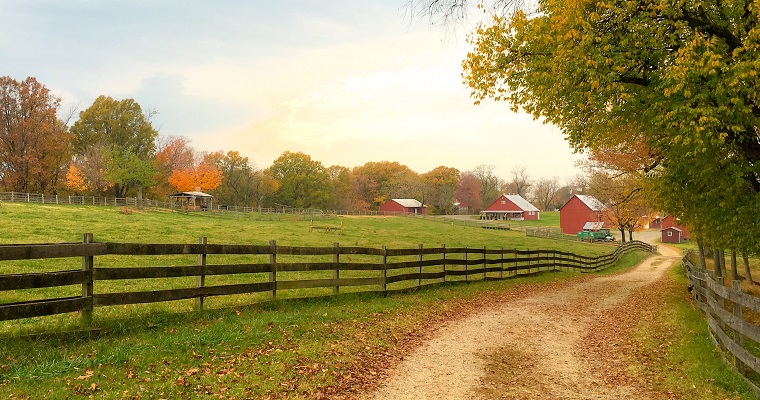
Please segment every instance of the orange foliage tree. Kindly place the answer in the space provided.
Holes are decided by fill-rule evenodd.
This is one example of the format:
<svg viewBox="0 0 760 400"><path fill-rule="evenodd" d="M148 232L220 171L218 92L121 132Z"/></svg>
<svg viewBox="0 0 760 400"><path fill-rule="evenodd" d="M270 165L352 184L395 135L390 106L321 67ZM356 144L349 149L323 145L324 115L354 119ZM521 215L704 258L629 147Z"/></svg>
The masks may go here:
<svg viewBox="0 0 760 400"><path fill-rule="evenodd" d="M173 170L168 180L171 185L179 191L212 190L220 186L222 182L222 173L217 167L214 158L206 154L201 160L186 168Z"/></svg>
<svg viewBox="0 0 760 400"><path fill-rule="evenodd" d="M65 181L65 185L67 189L72 190L75 194L79 194L85 192L90 188L85 177L83 173L79 169L76 165L72 164L68 169L66 174Z"/></svg>

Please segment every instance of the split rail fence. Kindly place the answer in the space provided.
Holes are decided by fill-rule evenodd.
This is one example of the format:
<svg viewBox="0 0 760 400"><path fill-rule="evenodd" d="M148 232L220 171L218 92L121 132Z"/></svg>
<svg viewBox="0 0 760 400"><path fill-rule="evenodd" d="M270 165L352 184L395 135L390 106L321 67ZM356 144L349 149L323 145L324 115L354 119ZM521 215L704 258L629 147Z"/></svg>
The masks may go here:
<svg viewBox="0 0 760 400"><path fill-rule="evenodd" d="M727 361L735 366L737 370L745 379L752 388L756 395L760 396L760 358L756 354L760 353L760 327L746 319L747 315L757 317L760 312L760 298L741 292L741 280L731 280L731 288L724 284L724 278L716 275L715 271L701 268L697 263L693 262L694 252L689 250L685 252L682 263L689 280L691 290L696 304L706 315L710 334L716 345L722 350L730 355Z"/></svg>
<svg viewBox="0 0 760 400"><path fill-rule="evenodd" d="M613 265L621 255L634 250L656 251L656 247L640 242L631 242L606 255L590 257L554 250L518 250L475 248L423 247L400 249L333 246L329 247L306 247L280 246L272 240L268 245L210 244L203 236L197 244L159 244L94 242L92 234L85 234L81 243L0 245L0 262L11 262L20 260L69 259L69 265L81 258L81 269L0 275L0 294L11 293L24 301L0 302L0 321L75 312L81 312L85 320L89 320L95 307L150 303L195 299L197 308L203 309L204 298L217 296L269 292L273 298L283 290L325 288L327 294L339 292L341 288L386 295L457 280L503 279L542 271L566 269L591 272ZM140 256L174 256L178 255L197 256L195 265L137 267ZM43 289L68 286L77 296L29 299L47 293ZM195 277L195 284L188 287L170 288L162 282L176 277ZM208 259L220 255L230 255L255 262L210 264ZM235 275L234 283L210 285L206 278ZM133 290L135 285L119 284L108 286L106 281L136 281L139 290ZM109 291L95 293L95 287ZM353 258L363 262L345 262ZM117 261L126 265L113 266Z"/></svg>

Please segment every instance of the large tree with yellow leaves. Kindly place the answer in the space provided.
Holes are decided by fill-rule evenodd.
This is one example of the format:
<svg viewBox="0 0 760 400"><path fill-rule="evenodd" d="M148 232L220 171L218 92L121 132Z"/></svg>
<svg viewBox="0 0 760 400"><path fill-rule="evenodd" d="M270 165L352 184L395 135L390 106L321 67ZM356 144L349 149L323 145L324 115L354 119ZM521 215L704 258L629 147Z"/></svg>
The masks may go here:
<svg viewBox="0 0 760 400"><path fill-rule="evenodd" d="M641 166L654 181L660 204L671 212L680 214L700 235L714 245L759 252L760 225L755 222L760 214L760 96L759 88L760 54L759 3L748 0L656 0L644 2L625 0L541 0L533 10L508 8L514 1L495 0L489 3L515 11L497 15L492 22L481 26L472 37L474 49L463 63L465 80L477 101L489 98L508 101L516 111L520 108L561 128L570 143L577 151L647 147L650 162ZM421 10L453 14L470 3L464 0L442 1L424 0L412 2Z"/></svg>

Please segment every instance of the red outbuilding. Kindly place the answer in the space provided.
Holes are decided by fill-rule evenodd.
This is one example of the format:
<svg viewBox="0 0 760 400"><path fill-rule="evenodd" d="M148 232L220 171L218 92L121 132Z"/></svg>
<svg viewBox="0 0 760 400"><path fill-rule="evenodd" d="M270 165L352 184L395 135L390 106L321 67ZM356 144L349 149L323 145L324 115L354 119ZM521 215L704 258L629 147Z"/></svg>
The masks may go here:
<svg viewBox="0 0 760 400"><path fill-rule="evenodd" d="M588 222L604 222L604 204L592 196L584 195L573 195L560 209L560 226L563 233L570 234L576 234L583 229L584 225Z"/></svg>
<svg viewBox="0 0 760 400"><path fill-rule="evenodd" d="M494 220L539 220L539 209L534 206L521 196L516 194L507 195L503 194L501 196L482 211L480 213L481 219Z"/></svg>
<svg viewBox="0 0 760 400"><path fill-rule="evenodd" d="M383 203L378 209L383 212L396 213L403 213L419 215L420 214L426 214L426 207L422 203L415 199L391 199Z"/></svg>
<svg viewBox="0 0 760 400"><path fill-rule="evenodd" d="M670 226L661 230L661 239L662 243L681 243L684 239L682 230L674 226Z"/></svg>
<svg viewBox="0 0 760 400"><path fill-rule="evenodd" d="M689 231L687 227L683 225L680 220L672 215L669 215L662 219L662 226L661 224L663 230L673 227L678 228L681 232L682 240L689 240Z"/></svg>

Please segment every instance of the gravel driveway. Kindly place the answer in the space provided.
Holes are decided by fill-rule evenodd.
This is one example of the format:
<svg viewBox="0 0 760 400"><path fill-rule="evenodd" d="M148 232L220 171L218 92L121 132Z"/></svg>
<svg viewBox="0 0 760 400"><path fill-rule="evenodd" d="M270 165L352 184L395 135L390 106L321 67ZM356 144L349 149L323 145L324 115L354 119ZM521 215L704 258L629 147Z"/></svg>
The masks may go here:
<svg viewBox="0 0 760 400"><path fill-rule="evenodd" d="M365 395L363 399L536 399L626 399L659 398L656 394L649 394L646 388L636 386L628 381L621 382L607 377L621 372L605 369L607 355L591 350L587 339L602 316L609 310L623 303L637 290L659 280L679 257L677 250L660 245L660 255L653 255L626 273L593 278L573 285L560 286L556 291L534 295L500 305L446 325L395 367L377 391ZM495 358L507 364L499 379L509 379L508 391L491 388L486 376L493 367L489 362Z"/></svg>

